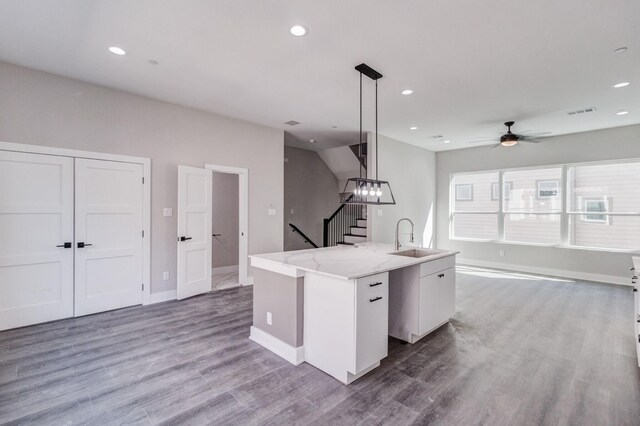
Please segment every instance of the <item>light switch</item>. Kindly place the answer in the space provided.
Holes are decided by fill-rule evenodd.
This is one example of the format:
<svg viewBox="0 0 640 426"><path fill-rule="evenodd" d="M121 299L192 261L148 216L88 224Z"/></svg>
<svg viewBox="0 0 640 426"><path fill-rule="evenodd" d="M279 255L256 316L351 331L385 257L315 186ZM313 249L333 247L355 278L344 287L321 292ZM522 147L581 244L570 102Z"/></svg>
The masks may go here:
<svg viewBox="0 0 640 426"><path fill-rule="evenodd" d="M294 215L294 209L290 209L290 214L293 215Z"/></svg>
<svg viewBox="0 0 640 426"><path fill-rule="evenodd" d="M383 211L382 209L378 209L377 211L377 215L379 216L383 216Z"/></svg>
<svg viewBox="0 0 640 426"><path fill-rule="evenodd" d="M164 216L167 217L171 217L172 215L172 208L164 208L163 213Z"/></svg>
<svg viewBox="0 0 640 426"><path fill-rule="evenodd" d="M169 280L169 272L163 272L162 279L165 280Z"/></svg>
<svg viewBox="0 0 640 426"><path fill-rule="evenodd" d="M269 208L268 211L268 215L271 216L275 216L276 214L276 209L272 208Z"/></svg>
<svg viewBox="0 0 640 426"><path fill-rule="evenodd" d="M268 325L272 325L272 314L271 312L267 312L267 323Z"/></svg>

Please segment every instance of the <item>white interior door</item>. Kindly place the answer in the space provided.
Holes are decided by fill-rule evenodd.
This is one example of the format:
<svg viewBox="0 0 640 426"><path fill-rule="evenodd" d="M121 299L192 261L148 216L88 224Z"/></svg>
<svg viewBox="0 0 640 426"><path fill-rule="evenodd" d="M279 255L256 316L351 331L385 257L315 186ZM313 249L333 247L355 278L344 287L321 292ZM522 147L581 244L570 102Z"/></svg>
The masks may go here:
<svg viewBox="0 0 640 426"><path fill-rule="evenodd" d="M73 159L68 157L0 151L0 330L60 319L73 316L73 190Z"/></svg>
<svg viewBox="0 0 640 426"><path fill-rule="evenodd" d="M142 225L143 186L142 179L143 174L142 165L138 164L86 159L76 159L75 168L75 316L83 315L135 305L142 303L143 244Z"/></svg>
<svg viewBox="0 0 640 426"><path fill-rule="evenodd" d="M210 291L211 287L212 241L212 170L183 166L178 167L178 223L177 298L182 299Z"/></svg>

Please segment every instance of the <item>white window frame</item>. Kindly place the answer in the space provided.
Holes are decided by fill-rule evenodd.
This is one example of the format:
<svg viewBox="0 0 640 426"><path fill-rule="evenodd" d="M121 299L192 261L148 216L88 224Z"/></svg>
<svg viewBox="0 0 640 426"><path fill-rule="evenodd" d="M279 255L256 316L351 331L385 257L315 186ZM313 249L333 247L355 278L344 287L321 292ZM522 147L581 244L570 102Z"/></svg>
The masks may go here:
<svg viewBox="0 0 640 426"><path fill-rule="evenodd" d="M465 201L473 201L473 184L456 184L455 187L455 200L464 202ZM469 189L469 198L463 198L459 197L459 189L464 187L468 187Z"/></svg>
<svg viewBox="0 0 640 426"><path fill-rule="evenodd" d="M610 225L609 206L608 197L589 197L585 198L581 198L581 203L583 210L583 214L580 221L588 223L605 224ZM598 203L602 203L604 206L604 210L600 211L588 211L588 204L594 202ZM604 219L596 219L590 218L587 216L602 216Z"/></svg>
<svg viewBox="0 0 640 426"><path fill-rule="evenodd" d="M548 199L553 198L559 196L561 185L561 183L559 179L544 179L540 180L536 180L536 198L539 199ZM552 182L555 184L555 191L556 191L554 195L540 195L540 190L541 192L540 185L542 184L549 183Z"/></svg>
<svg viewBox="0 0 640 426"><path fill-rule="evenodd" d="M570 225L570 219L585 215L585 211L575 211L569 209L570 188L569 169L573 167L614 164L639 163L640 158L629 158L616 160L594 161L575 163L545 165L502 169L478 170L450 173L449 178L450 185L449 210L449 239L457 241L484 242L489 242L510 245L518 245L552 247L581 250L626 253L640 253L640 249L622 249L581 246L571 244ZM544 211L538 214L557 214L561 216L561 239L559 244L547 244L511 241L505 241L504 236L504 218L506 214L514 214L514 212L504 212L502 190L498 202L499 206L497 211L455 211L455 197L453 181L456 176L481 174L494 172L499 174L499 182L503 184L503 176L504 172L527 170L546 169L550 168L562 168L562 177L559 181L558 191L561 192L557 196L561 196L561 211L549 213ZM498 214L498 239L480 239L454 236L454 217L461 214ZM614 216L635 216L640 217L640 211L622 212L609 212L609 200L607 200L607 210L606 215L609 223ZM536 182L536 195L538 195L538 186ZM557 180L555 179L544 179L540 181ZM553 196L544 198L553 198Z"/></svg>
<svg viewBox="0 0 640 426"><path fill-rule="evenodd" d="M491 201L496 201L500 199L501 195L500 191L499 190L499 182L492 182L491 185ZM510 189L504 194L504 200L510 200L510 195L513 188L513 182L509 181L503 183L504 187L502 188L506 188ZM497 194L495 193L496 191L497 189Z"/></svg>

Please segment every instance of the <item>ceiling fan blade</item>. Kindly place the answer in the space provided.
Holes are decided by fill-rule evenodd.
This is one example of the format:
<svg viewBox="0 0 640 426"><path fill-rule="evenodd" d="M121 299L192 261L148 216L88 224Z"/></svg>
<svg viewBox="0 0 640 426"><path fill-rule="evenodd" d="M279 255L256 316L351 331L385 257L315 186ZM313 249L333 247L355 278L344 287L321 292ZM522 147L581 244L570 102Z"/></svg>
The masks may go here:
<svg viewBox="0 0 640 426"><path fill-rule="evenodd" d="M530 143L541 143L544 141L528 138L521 138L520 137L519 142Z"/></svg>
<svg viewBox="0 0 640 426"><path fill-rule="evenodd" d="M494 148L496 148L502 145L501 143L497 143L497 144L491 146L492 150Z"/></svg>
<svg viewBox="0 0 640 426"><path fill-rule="evenodd" d="M496 137L492 137L492 138L483 139L473 140L475 141L471 141L467 142L470 144L483 143L494 141L498 139Z"/></svg>
<svg viewBox="0 0 640 426"><path fill-rule="evenodd" d="M519 133L523 136L530 137L536 137L547 136L552 134L553 133L548 131L544 132L531 132L526 131Z"/></svg>

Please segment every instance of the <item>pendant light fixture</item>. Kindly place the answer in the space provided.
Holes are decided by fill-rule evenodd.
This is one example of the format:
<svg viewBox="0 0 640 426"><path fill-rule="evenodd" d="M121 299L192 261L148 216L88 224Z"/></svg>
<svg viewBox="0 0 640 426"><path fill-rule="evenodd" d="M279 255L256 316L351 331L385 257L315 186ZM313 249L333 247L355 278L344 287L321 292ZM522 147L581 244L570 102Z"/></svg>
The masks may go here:
<svg viewBox="0 0 640 426"><path fill-rule="evenodd" d="M364 140L364 135L362 127L362 87L363 75L375 81L375 167L370 174L371 178L363 177L363 165L361 160L360 162L360 176L348 179L342 192L341 201L342 204L377 205L392 205L396 203L390 186L388 181L379 180L378 171L378 79L383 78L382 74L363 63L354 68L360 73L360 121L359 144L359 160L366 154L367 146ZM375 171L375 179L373 179L374 175L373 171Z"/></svg>

